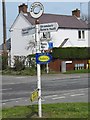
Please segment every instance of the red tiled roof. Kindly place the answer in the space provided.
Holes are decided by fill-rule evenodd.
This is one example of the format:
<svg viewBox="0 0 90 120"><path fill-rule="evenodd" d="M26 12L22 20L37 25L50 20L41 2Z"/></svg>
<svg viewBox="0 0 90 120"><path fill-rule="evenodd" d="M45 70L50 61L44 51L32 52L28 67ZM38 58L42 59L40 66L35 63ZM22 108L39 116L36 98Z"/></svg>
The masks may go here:
<svg viewBox="0 0 90 120"><path fill-rule="evenodd" d="M46 23L57 22L58 23L60 28L66 28L71 29L69 28L74 29L87 29L88 28L87 24L83 21L79 19L78 19L74 16L63 15L49 14L43 14L39 19L39 23L41 24ZM24 15L24 16L33 26L35 24L35 20L31 17L30 13L26 13L29 15Z"/></svg>

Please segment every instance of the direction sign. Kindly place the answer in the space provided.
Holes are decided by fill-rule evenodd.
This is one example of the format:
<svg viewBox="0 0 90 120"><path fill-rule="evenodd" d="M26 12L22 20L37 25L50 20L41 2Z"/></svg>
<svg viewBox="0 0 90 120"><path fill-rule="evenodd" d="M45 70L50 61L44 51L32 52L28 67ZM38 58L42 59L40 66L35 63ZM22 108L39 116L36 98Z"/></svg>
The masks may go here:
<svg viewBox="0 0 90 120"><path fill-rule="evenodd" d="M41 42L40 46L40 50L48 50L48 42Z"/></svg>
<svg viewBox="0 0 90 120"><path fill-rule="evenodd" d="M22 29L22 35L28 35L35 34L35 25L25 28Z"/></svg>
<svg viewBox="0 0 90 120"><path fill-rule="evenodd" d="M36 53L36 63L39 64L46 64L50 62L52 58L52 56L48 53Z"/></svg>
<svg viewBox="0 0 90 120"><path fill-rule="evenodd" d="M58 23L54 22L56 23L50 23L44 24L40 24L40 32L53 32L58 30Z"/></svg>
<svg viewBox="0 0 90 120"><path fill-rule="evenodd" d="M38 89L36 89L31 95L30 99L32 102L36 100L38 97Z"/></svg>

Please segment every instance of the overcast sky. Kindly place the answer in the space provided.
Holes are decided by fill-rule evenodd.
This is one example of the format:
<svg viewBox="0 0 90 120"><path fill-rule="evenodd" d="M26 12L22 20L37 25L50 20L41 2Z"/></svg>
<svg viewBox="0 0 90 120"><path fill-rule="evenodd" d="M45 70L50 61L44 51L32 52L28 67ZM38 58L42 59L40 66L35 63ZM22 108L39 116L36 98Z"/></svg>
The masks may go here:
<svg viewBox="0 0 90 120"><path fill-rule="evenodd" d="M72 2L68 1L70 2L42 2L42 3L44 7L44 12L46 13L57 14L66 15L70 15L72 14L72 10L77 9L75 8L81 9L82 13L87 15L88 9L88 2L82 2L84 1L80 2ZM13 0L13 2L10 2L10 0L5 0L7 1L6 4L6 20L7 24L6 22L7 30L7 39L10 37L9 32L8 33L10 27L14 21L16 17L18 14L18 5L22 4L23 3L29 4L28 5L28 11L29 11L31 3L32 2L30 2L27 0L21 0L20 2L16 2ZM0 44L1 44L3 39L2 26L2 5L0 1ZM81 7L80 5L81 2Z"/></svg>

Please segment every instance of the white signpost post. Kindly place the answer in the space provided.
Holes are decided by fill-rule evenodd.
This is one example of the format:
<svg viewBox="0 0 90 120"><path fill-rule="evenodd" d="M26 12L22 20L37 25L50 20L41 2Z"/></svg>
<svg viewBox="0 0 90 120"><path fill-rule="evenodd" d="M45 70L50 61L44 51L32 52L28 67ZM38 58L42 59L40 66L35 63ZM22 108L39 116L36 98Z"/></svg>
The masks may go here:
<svg viewBox="0 0 90 120"><path fill-rule="evenodd" d="M31 5L30 12L31 16L35 19L36 19L35 23L36 21L36 42L37 44L36 49L36 53L40 53L41 52L40 49L40 40L39 36L40 38L39 27L38 21L39 23L38 19L43 13L44 12L44 8L42 4L39 2L35 2ZM41 73L40 64L37 64L37 82L38 86L37 84L38 89L37 87L38 91L38 108L39 112L38 110L39 117L42 117L42 112L41 99ZM38 8L38 11L35 10Z"/></svg>
<svg viewBox="0 0 90 120"><path fill-rule="evenodd" d="M46 50L51 46L47 44L49 43L47 42L41 42L40 44L40 33L45 32L53 32L58 30L58 23L54 22L56 23L49 23L43 24L39 24L39 22L38 18L41 17L42 13L43 15L44 9L43 5L39 2L35 2L31 5L30 12L31 16L35 19L36 25L35 25L22 29L22 35L28 35L37 34L35 35L36 39L35 37L36 41L36 52L37 54L42 53L40 52ZM38 107L39 105L38 109L39 117L42 117L42 113L41 98L41 70L40 65L41 64L37 63L37 85L38 89L37 87L38 93ZM35 10L37 9L38 11ZM40 48L41 45L41 50Z"/></svg>

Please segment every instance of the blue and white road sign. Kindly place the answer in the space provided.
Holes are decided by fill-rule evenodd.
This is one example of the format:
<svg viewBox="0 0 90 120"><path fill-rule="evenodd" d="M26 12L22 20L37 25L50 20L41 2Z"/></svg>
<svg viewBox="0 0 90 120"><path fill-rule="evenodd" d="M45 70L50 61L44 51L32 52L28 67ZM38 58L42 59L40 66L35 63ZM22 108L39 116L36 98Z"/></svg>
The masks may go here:
<svg viewBox="0 0 90 120"><path fill-rule="evenodd" d="M49 42L48 45L49 45L49 49L52 49L53 47L53 42Z"/></svg>

